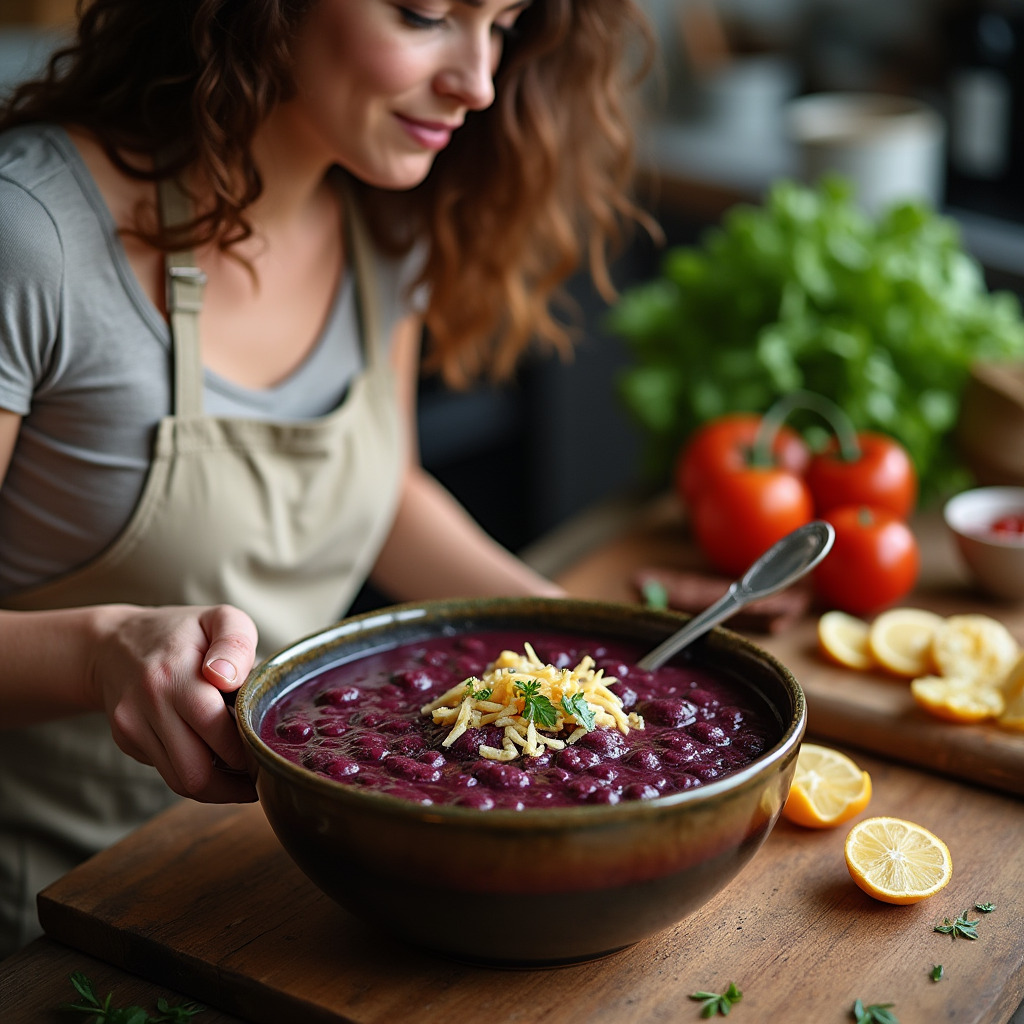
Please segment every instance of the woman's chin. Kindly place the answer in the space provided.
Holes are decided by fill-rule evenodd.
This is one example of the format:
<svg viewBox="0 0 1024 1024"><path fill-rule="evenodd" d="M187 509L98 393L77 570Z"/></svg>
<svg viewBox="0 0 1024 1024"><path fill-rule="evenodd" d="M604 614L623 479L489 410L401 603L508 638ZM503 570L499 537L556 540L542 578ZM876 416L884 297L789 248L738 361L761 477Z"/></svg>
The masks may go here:
<svg viewBox="0 0 1024 1024"><path fill-rule="evenodd" d="M351 173L366 185L386 191L405 191L413 189L422 184L430 172L437 154L430 153L411 159L407 158L400 161L396 161L385 167L375 167L347 168Z"/></svg>

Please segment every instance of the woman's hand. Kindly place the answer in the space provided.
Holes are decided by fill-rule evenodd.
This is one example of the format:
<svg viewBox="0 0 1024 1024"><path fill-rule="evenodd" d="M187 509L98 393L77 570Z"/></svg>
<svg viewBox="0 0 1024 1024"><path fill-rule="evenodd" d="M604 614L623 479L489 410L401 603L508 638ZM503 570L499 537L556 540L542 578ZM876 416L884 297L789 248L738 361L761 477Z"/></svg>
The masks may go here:
<svg viewBox="0 0 1024 1024"><path fill-rule="evenodd" d="M151 608L118 605L103 609L100 636L90 668L90 681L97 705L108 715L114 740L121 750L142 763L154 766L175 793L201 801L217 803L250 801L257 798L249 777L215 767L215 759L239 773L244 767L243 744L223 696L240 688L255 661L256 629L248 615L230 606Z"/></svg>

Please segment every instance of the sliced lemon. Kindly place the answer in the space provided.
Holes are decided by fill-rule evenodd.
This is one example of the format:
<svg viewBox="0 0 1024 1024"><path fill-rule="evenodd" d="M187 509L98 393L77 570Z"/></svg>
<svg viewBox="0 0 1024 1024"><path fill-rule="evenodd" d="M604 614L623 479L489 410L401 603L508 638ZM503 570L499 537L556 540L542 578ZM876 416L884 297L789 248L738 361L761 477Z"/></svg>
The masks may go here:
<svg viewBox="0 0 1024 1024"><path fill-rule="evenodd" d="M1010 668L1004 678L1000 687L1008 704L1013 702L1024 695L1024 653L1022 653Z"/></svg>
<svg viewBox="0 0 1024 1024"><path fill-rule="evenodd" d="M875 618L869 629L868 645L872 655L880 665L891 673L907 678L913 678L927 674L932 669L931 650L934 635L944 621L941 615L922 609L902 607L888 610Z"/></svg>
<svg viewBox="0 0 1024 1024"><path fill-rule="evenodd" d="M946 886L952 877L952 860L946 844L931 832L916 823L893 817L872 817L856 823L847 835L844 850L847 865L854 882L867 894L883 902L904 905L916 903L933 895Z"/></svg>
<svg viewBox="0 0 1024 1024"><path fill-rule="evenodd" d="M851 759L837 750L811 743L803 743L798 754L796 770L787 801L782 812L787 819L799 825L815 828L833 827L848 820L865 808L871 799L872 789L870 774L863 770Z"/></svg>
<svg viewBox="0 0 1024 1024"><path fill-rule="evenodd" d="M1005 700L1001 692L995 687L982 685L970 679L932 675L914 679L911 684L911 693L916 703L935 716L952 722L976 722L998 717L1004 713Z"/></svg>
<svg viewBox="0 0 1024 1024"><path fill-rule="evenodd" d="M837 664L854 669L868 670L875 664L868 644L869 624L863 620L838 610L830 610L819 617L817 628L817 635L820 649L825 657Z"/></svg>
<svg viewBox="0 0 1024 1024"><path fill-rule="evenodd" d="M1019 732L1024 732L1024 656L1022 656L1010 671L1003 684L1002 691L1005 703L1005 708L998 720L998 724L1004 728Z"/></svg>
<svg viewBox="0 0 1024 1024"><path fill-rule="evenodd" d="M1001 685L1020 655L1020 646L1004 624L989 616L980 614L964 614L947 617L935 632L932 642L931 655L935 667L942 676L965 678L991 686Z"/></svg>

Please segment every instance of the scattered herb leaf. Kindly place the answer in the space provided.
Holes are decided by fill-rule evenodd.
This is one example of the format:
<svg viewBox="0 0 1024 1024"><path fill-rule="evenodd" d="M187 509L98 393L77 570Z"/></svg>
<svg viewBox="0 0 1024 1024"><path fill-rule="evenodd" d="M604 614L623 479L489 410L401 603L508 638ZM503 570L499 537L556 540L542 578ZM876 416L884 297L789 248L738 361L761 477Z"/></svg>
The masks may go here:
<svg viewBox="0 0 1024 1024"><path fill-rule="evenodd" d="M465 682L466 696L482 700L488 700L492 695L492 688L481 687L480 689L476 689L476 684L481 681L473 676Z"/></svg>
<svg viewBox="0 0 1024 1024"><path fill-rule="evenodd" d="M990 913L996 909L995 904L990 902L978 902L973 905L975 909L983 913Z"/></svg>
<svg viewBox="0 0 1024 1024"><path fill-rule="evenodd" d="M944 967L940 964L938 965L934 965L929 973L930 979L934 982L941 981L944 975Z"/></svg>
<svg viewBox="0 0 1024 1024"><path fill-rule="evenodd" d="M60 1009L89 1015L90 1024L187 1024L191 1018L205 1010L205 1006L192 1002L172 1005L163 996L157 1000L157 1014L151 1015L141 1006L111 1007L112 993L108 993L102 1001L96 994L92 982L84 973L75 971L70 976L71 983L81 998L81 1002L63 1004Z"/></svg>
<svg viewBox="0 0 1024 1024"><path fill-rule="evenodd" d="M582 692L570 695L562 697L561 702L562 707L568 715L575 717L576 721L588 731L592 731L595 727L596 715Z"/></svg>
<svg viewBox="0 0 1024 1024"><path fill-rule="evenodd" d="M693 1000L702 1002L701 1018L709 1018L717 1014L727 1016L731 1011L732 1005L742 1000L742 993L734 983L730 983L726 991L721 994L703 991L694 992L688 997Z"/></svg>
<svg viewBox="0 0 1024 1024"><path fill-rule="evenodd" d="M859 998L854 1004L853 1013L857 1024L899 1024L899 1020L890 1010L894 1003L876 1004L870 1004L865 1006Z"/></svg>
<svg viewBox="0 0 1024 1024"><path fill-rule="evenodd" d="M522 715L525 719L543 727L553 728L558 722L558 712L547 696L539 693L541 683L537 681L515 681L516 692L525 699Z"/></svg>
<svg viewBox="0 0 1024 1024"><path fill-rule="evenodd" d="M669 606L668 595L665 586L659 581L651 579L646 579L642 585L642 594L645 605L651 609L660 610L666 610Z"/></svg>
<svg viewBox="0 0 1024 1024"><path fill-rule="evenodd" d="M974 940L978 938L976 927L980 920L968 920L969 911L965 910L955 919L944 918L942 923L935 926L934 931L950 935L953 940L960 937Z"/></svg>

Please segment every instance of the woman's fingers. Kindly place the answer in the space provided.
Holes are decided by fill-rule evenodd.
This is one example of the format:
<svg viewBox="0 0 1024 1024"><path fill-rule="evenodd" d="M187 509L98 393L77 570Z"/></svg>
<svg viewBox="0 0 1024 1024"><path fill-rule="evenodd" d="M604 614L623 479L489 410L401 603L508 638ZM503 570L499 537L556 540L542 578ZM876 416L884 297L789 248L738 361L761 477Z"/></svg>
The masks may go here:
<svg viewBox="0 0 1024 1024"><path fill-rule="evenodd" d="M245 680L255 658L256 632L250 618L239 610L225 606L135 610L116 633L111 654L101 669L112 732L120 748L140 762L153 765L176 794L207 802L241 802L257 799L252 782L241 770L245 764L243 743L222 694L234 691ZM215 760L221 762L229 771L215 768Z"/></svg>
<svg viewBox="0 0 1024 1024"><path fill-rule="evenodd" d="M242 685L254 663L257 639L255 626L249 616L230 606L219 606L205 610L199 620L209 640L209 645L203 658L203 676L213 685L223 692L232 692Z"/></svg>

